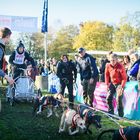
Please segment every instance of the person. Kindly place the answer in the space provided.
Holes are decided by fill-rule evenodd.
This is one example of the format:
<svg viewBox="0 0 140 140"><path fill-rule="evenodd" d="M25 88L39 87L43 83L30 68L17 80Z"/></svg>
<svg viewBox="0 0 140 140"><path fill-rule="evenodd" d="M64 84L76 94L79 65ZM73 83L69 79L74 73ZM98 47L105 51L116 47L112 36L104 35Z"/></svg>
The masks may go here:
<svg viewBox="0 0 140 140"><path fill-rule="evenodd" d="M122 64L118 62L118 58L116 54L111 54L110 57L110 63L108 63L106 64L105 73L105 82L107 86L107 103L109 108L108 111L110 114L114 114L114 108L112 104L113 98L113 97L117 91L117 101L118 115L121 117L123 117L124 114L123 109L122 99L123 97L123 93L126 81L127 81L127 75L124 67L123 64Z"/></svg>
<svg viewBox="0 0 140 140"><path fill-rule="evenodd" d="M6 79L9 83L9 84L13 84L14 82L13 78L9 77L4 71L5 62L6 62L4 58L5 53L6 45L9 41L12 33L10 29L6 27L2 28L0 30L0 76Z"/></svg>
<svg viewBox="0 0 140 140"><path fill-rule="evenodd" d="M33 58L31 57L27 51L25 51L25 49L24 44L20 41L16 49L16 50L13 51L9 58L9 62L13 67L13 77L14 79L18 77L19 76L25 72L19 68L25 69L27 68L27 67L26 63L30 61L33 68L36 69L35 63Z"/></svg>
<svg viewBox="0 0 140 140"><path fill-rule="evenodd" d="M130 64L130 56L129 55L125 55L123 58L123 64L127 73L128 69L129 70L131 62Z"/></svg>
<svg viewBox="0 0 140 140"><path fill-rule="evenodd" d="M131 66L130 57L129 55L125 55L123 58L123 64L125 68L127 74L127 70L128 72ZM129 76L127 76L127 81L129 81Z"/></svg>
<svg viewBox="0 0 140 140"><path fill-rule="evenodd" d="M109 59L109 55L113 53L111 50L107 55L106 58L101 60L101 64L99 70L100 76L100 80L101 82L105 82L105 76L104 76L106 64L110 62Z"/></svg>
<svg viewBox="0 0 140 140"><path fill-rule="evenodd" d="M79 66L80 72L81 83L83 87L83 90L84 102L92 107L94 105L92 104L94 97L94 92L96 85L96 83L99 79L99 74L96 64L96 59L90 55L86 53L85 49L81 47L81 48L78 49L79 56L79 60L78 58L77 62Z"/></svg>
<svg viewBox="0 0 140 140"><path fill-rule="evenodd" d="M26 72L27 76L31 77L31 78L35 83L36 77L37 74L38 76L38 68L33 68L31 62L29 61L26 63L27 67L27 74ZM36 66L38 65L36 64L35 64Z"/></svg>
<svg viewBox="0 0 140 140"><path fill-rule="evenodd" d="M64 55L61 56L61 60L58 62L57 69L57 73L56 73L60 80L60 85L61 87L60 92L64 97L64 93L66 86L67 86L69 94L69 103L70 101L69 106L71 108L73 108L73 103L74 99L73 94L73 83L76 82L77 74L76 66L75 65L73 61L71 60L69 60L68 56L64 54Z"/></svg>
<svg viewBox="0 0 140 140"><path fill-rule="evenodd" d="M50 64L50 73L52 73L56 74L57 68L57 61L55 57L53 57Z"/></svg>
<svg viewBox="0 0 140 140"><path fill-rule="evenodd" d="M129 80L132 81L130 80L135 81L137 80L138 70L139 72L140 59L138 53L134 53L130 55L131 65L130 69L127 71L128 77L129 75Z"/></svg>

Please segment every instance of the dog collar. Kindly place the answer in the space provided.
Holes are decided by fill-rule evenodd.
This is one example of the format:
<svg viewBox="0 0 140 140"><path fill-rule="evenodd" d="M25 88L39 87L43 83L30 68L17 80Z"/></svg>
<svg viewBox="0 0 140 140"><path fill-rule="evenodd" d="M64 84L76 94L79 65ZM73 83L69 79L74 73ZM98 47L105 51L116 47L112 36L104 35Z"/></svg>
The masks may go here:
<svg viewBox="0 0 140 140"><path fill-rule="evenodd" d="M123 140L127 140L126 136L125 136L123 128L120 128L119 131L120 134L123 139Z"/></svg>

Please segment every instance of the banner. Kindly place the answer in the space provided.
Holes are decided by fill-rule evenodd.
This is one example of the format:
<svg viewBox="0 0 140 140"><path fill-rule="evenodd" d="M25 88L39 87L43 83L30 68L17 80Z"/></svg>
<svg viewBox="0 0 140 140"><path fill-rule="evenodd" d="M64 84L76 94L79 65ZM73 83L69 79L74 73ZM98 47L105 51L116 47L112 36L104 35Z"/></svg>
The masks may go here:
<svg viewBox="0 0 140 140"><path fill-rule="evenodd" d="M77 76L77 80L75 86L74 84L75 89L74 87L74 92L76 93L75 96L76 94L74 101L78 103L84 103L83 92L83 88L81 84L80 75L78 72Z"/></svg>
<svg viewBox="0 0 140 140"><path fill-rule="evenodd" d="M48 92L53 93L60 93L60 81L56 74L52 73L48 75Z"/></svg>
<svg viewBox="0 0 140 140"><path fill-rule="evenodd" d="M129 119L140 120L140 101L138 89L138 82L136 81L130 81L132 82L127 82L124 90L123 99L124 113L124 117L125 117ZM97 82L96 87L94 94L95 95L94 98L95 96L93 103L93 104L97 109L105 111L108 111L108 106L106 102L107 90L106 84L102 82ZM117 105L115 97L114 96L113 103L115 114L117 114Z"/></svg>
<svg viewBox="0 0 140 140"><path fill-rule="evenodd" d="M132 82L127 82L124 90L123 99L124 113L124 117L135 120L140 120L140 94L138 91L138 82L136 81L130 81ZM108 112L108 106L106 101L107 91L107 87L105 83L103 82L97 82L94 94L94 97L93 106L100 110L102 110ZM74 85L74 89L73 93L75 98L74 99L75 102L78 103L84 103L83 94L83 89L81 83L80 76L78 73L77 78L77 80L75 84ZM60 82L58 77L54 74L50 74L48 77L49 85L49 92L53 93L60 92ZM117 104L115 96L114 96L113 101L114 111L116 115L117 113ZM65 93L69 92L66 89Z"/></svg>
<svg viewBox="0 0 140 140"><path fill-rule="evenodd" d="M37 23L38 19L37 17L30 17L14 16L10 16L0 15L0 27L7 27L11 29L12 31L27 32L36 32L38 31L37 27Z"/></svg>
<svg viewBox="0 0 140 140"><path fill-rule="evenodd" d="M43 12L42 21L42 26L41 30L43 33L48 32L48 0L44 0Z"/></svg>

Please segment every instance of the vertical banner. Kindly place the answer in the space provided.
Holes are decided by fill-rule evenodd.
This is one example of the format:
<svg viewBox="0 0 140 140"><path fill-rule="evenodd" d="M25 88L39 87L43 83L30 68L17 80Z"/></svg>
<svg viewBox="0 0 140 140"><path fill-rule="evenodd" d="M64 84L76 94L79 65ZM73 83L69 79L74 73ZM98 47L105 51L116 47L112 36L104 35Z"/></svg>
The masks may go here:
<svg viewBox="0 0 140 140"><path fill-rule="evenodd" d="M41 32L43 33L48 32L48 0L44 0L43 12L42 21L42 25Z"/></svg>

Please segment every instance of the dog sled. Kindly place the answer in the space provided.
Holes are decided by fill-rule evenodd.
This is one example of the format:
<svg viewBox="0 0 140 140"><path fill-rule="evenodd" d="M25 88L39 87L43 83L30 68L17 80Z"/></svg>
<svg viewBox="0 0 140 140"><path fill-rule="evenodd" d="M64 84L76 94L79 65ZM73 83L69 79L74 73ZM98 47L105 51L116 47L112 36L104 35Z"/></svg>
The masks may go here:
<svg viewBox="0 0 140 140"><path fill-rule="evenodd" d="M15 81L13 85L11 86L10 84L8 87L6 95L6 101L10 103L10 105L12 105L13 107L14 102L20 101L24 101L33 102L37 95L37 90L35 86L35 84L31 77L27 76L24 72L24 74L22 77L21 75L15 79ZM25 69L21 69L24 71L25 71Z"/></svg>

